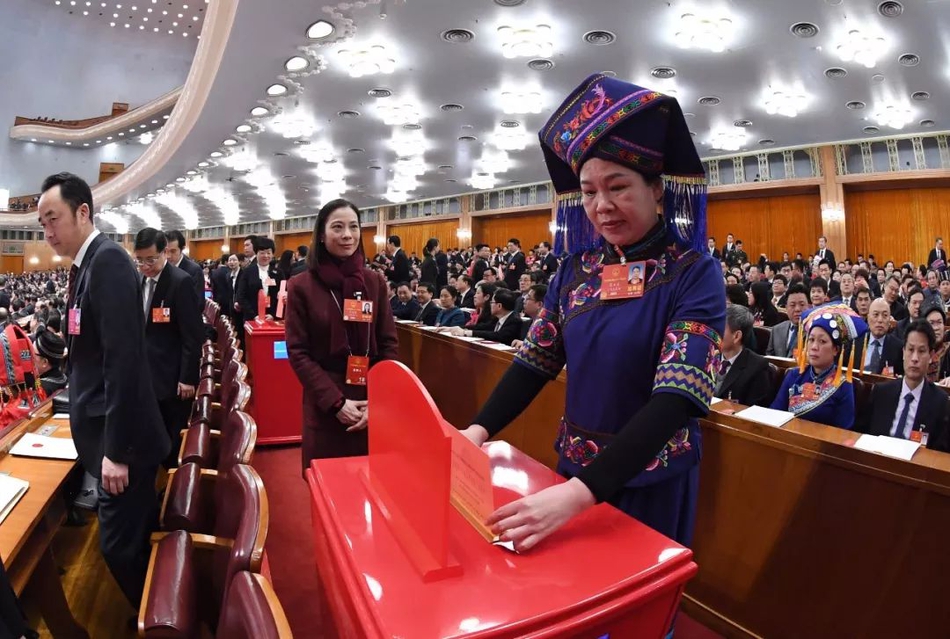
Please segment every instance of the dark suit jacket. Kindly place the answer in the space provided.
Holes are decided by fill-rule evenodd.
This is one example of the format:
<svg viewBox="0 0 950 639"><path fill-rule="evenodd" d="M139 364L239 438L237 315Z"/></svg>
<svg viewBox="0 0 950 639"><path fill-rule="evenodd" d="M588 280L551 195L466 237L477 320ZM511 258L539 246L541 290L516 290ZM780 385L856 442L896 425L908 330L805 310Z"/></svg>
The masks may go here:
<svg viewBox="0 0 950 639"><path fill-rule="evenodd" d="M291 268L291 277L308 270L308 267L306 259L302 259L294 262Z"/></svg>
<svg viewBox="0 0 950 639"><path fill-rule="evenodd" d="M497 319L493 318L489 328L483 329L472 329L472 336L482 339L496 341L510 346L512 341L520 338L522 327L522 323L519 315L512 313L498 331L493 330L497 323Z"/></svg>
<svg viewBox="0 0 950 639"><path fill-rule="evenodd" d="M913 426L913 430L920 430L924 425L928 434L927 448L948 452L950 445L948 438L947 420L950 409L950 399L945 392L932 383L925 380ZM859 415L858 427L864 432L873 435L889 435L898 410L904 407L900 396L903 384L901 379L874 385L869 403L869 409L864 412L864 419Z"/></svg>
<svg viewBox="0 0 950 639"><path fill-rule="evenodd" d="M510 257L507 263L504 267L504 280L506 284L511 291L519 291L519 282L520 276L526 271L526 260L523 252L520 251L514 255Z"/></svg>
<svg viewBox="0 0 950 639"><path fill-rule="evenodd" d="M470 288L466 293L460 294L459 308L469 308L474 309L474 289Z"/></svg>
<svg viewBox="0 0 950 639"><path fill-rule="evenodd" d="M825 251L825 255L823 259L827 260L831 266L832 270L836 270L834 269L837 268L837 262L834 254L832 250L826 247ZM816 249L815 255L818 256L821 254L820 249Z"/></svg>
<svg viewBox="0 0 950 639"><path fill-rule="evenodd" d="M471 276L476 284L480 281L484 279L484 274L487 269L490 268L490 264L486 260L476 257L473 263Z"/></svg>
<svg viewBox="0 0 950 639"><path fill-rule="evenodd" d="M0 289L0 308L4 308L9 310L11 305L11 299L9 293L5 290Z"/></svg>
<svg viewBox="0 0 950 639"><path fill-rule="evenodd" d="M558 266L558 262L556 256L552 253L549 252L541 261L541 271L544 275L546 282L556 273Z"/></svg>
<svg viewBox="0 0 950 639"><path fill-rule="evenodd" d="M930 250L927 261L927 267L930 268L933 263L939 259L945 262L947 261L947 255L945 250L941 250L939 254L935 248Z"/></svg>
<svg viewBox="0 0 950 639"><path fill-rule="evenodd" d="M236 300L237 281L232 288L230 269L226 269L220 273L216 270L214 274L217 276L217 281L213 280L214 284L213 298L221 307L223 313L229 315L234 315L233 304ZM237 274L239 282L241 271L242 270L238 269Z"/></svg>
<svg viewBox="0 0 950 639"><path fill-rule="evenodd" d="M264 288L256 261L243 270L241 275L238 279L237 299L241 306L241 312L244 320L251 320L257 316L258 306L258 292ZM268 276L274 280L274 285L269 287L266 292L269 298L266 313L276 317L277 301L277 295L280 289L281 278L273 261L268 268Z"/></svg>
<svg viewBox="0 0 950 639"><path fill-rule="evenodd" d="M435 283L440 290L448 284L448 257L445 253L441 251L435 255L435 261L438 268Z"/></svg>
<svg viewBox="0 0 950 639"><path fill-rule="evenodd" d="M81 462L88 472L97 478L101 476L101 462L104 455L114 462L142 468L155 467L168 455L170 444L153 391L146 346L141 280L124 249L101 233L90 244L77 273L75 289L75 303L81 314L80 335L67 335L70 414L70 424Z"/></svg>
<svg viewBox="0 0 950 639"><path fill-rule="evenodd" d="M767 360L751 350L744 348L728 371L722 383L717 392L718 397L728 399L746 405L769 406L773 399Z"/></svg>
<svg viewBox="0 0 950 639"><path fill-rule="evenodd" d="M408 283L410 280L410 269L409 260L404 250L399 249L392 258L392 262L386 270L387 279L397 284L404 282Z"/></svg>
<svg viewBox="0 0 950 639"><path fill-rule="evenodd" d="M228 295L228 297L233 297L230 293L230 282L229 277L230 271L226 265L220 265L211 270L211 276L210 274L212 293L212 299L226 310L228 307L221 303L221 295Z"/></svg>
<svg viewBox="0 0 950 639"><path fill-rule="evenodd" d="M420 306L418 302L413 298L406 303L400 302L397 296L395 303L392 308L394 317L395 319L406 320L414 320L419 312Z"/></svg>
<svg viewBox="0 0 950 639"><path fill-rule="evenodd" d="M155 287L149 312L146 317L146 337L148 357L156 399L163 400L177 396L178 382L197 387L199 376L199 362L204 330L201 312L194 300L191 280L186 273L166 263ZM153 309L169 308L169 323L153 322Z"/></svg>
<svg viewBox="0 0 950 639"><path fill-rule="evenodd" d="M435 326L440 308L434 299L424 307L419 306L417 301L418 310L416 312L415 316L409 318L420 322L428 326Z"/></svg>
<svg viewBox="0 0 950 639"><path fill-rule="evenodd" d="M189 274L192 281L193 287L199 301L199 307L204 308L204 299L205 283L203 271L200 265L185 255L177 267Z"/></svg>
<svg viewBox="0 0 950 639"><path fill-rule="evenodd" d="M707 246L705 250L705 253L712 256L713 258L717 260L721 260L721 254L718 248L714 248L712 252L710 252L708 246Z"/></svg>
<svg viewBox="0 0 950 639"><path fill-rule="evenodd" d="M439 274L438 264L432 256L426 256L421 265L421 269L420 282L426 282L436 286L438 286L437 282Z"/></svg>
<svg viewBox="0 0 950 639"><path fill-rule="evenodd" d="M892 334L885 335L879 366L871 372L879 374L883 371L885 365L893 367L895 375L903 376L903 345L899 339ZM863 370L864 356L864 340L855 345L854 369ZM849 351L845 351L845 360L847 363L849 356Z"/></svg>

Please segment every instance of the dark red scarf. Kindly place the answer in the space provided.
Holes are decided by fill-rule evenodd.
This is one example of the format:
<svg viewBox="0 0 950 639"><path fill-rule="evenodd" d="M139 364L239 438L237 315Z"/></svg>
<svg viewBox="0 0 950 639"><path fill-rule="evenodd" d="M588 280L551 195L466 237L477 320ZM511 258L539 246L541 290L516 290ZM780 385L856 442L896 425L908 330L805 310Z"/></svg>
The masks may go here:
<svg viewBox="0 0 950 639"><path fill-rule="evenodd" d="M364 265L365 259L361 251L358 250L348 258L343 259L337 258L323 250L313 271L316 276L323 281L335 296L341 309L345 299L355 299L358 292L362 300L370 301L366 284L364 276ZM361 356L366 355L369 343L369 335L375 325L358 322L345 322L349 346L352 354ZM378 309L374 309L374 320L378 315Z"/></svg>

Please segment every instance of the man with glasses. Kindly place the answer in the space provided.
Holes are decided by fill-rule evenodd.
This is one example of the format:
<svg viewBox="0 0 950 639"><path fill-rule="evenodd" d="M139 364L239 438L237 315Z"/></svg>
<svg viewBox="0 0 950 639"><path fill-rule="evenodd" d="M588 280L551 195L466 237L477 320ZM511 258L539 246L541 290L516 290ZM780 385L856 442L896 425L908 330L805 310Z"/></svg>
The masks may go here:
<svg viewBox="0 0 950 639"><path fill-rule="evenodd" d="M199 377L200 348L204 331L199 307L193 294L192 281L187 272L172 265L166 258L167 242L164 233L152 228L145 228L136 235L134 247L135 262L142 277L142 299L148 360L152 375L152 384L162 417L172 445L170 453L164 464L167 468L174 467L180 445L180 431L186 427Z"/></svg>

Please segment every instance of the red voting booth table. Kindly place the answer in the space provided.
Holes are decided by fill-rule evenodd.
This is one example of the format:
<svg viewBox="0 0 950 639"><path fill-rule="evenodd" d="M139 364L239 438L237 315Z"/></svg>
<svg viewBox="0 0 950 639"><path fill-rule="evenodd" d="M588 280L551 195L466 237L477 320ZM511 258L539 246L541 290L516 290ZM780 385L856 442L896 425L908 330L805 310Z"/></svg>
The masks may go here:
<svg viewBox="0 0 950 639"><path fill-rule="evenodd" d="M457 490L476 490L464 475L474 468L451 468L458 461L477 462L472 456L456 454L456 440L418 379L399 362L382 362L371 370L369 382L370 456L314 460L308 470L317 563L327 620L334 628L328 635L349 639L538 638L602 639L645 639L665 637L686 583L698 571L691 552L605 503L589 509L522 555L490 542L460 507L470 495L460 495ZM565 480L503 441L486 444L481 451L462 438L483 459L495 507Z"/></svg>
<svg viewBox="0 0 950 639"><path fill-rule="evenodd" d="M257 445L295 443L300 442L302 435L302 387L291 367L287 355L284 322L268 319L256 319L245 322L246 346L246 361L253 386L253 390L249 410L257 425Z"/></svg>

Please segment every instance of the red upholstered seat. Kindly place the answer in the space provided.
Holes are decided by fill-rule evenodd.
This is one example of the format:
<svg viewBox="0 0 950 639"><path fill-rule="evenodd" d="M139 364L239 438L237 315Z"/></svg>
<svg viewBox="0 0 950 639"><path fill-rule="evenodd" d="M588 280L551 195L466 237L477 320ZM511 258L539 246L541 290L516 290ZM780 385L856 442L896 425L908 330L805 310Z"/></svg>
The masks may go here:
<svg viewBox="0 0 950 639"><path fill-rule="evenodd" d="M139 621L139 631L142 636L160 639L190 639L198 636L197 588L194 561L194 547L191 537L183 530L165 536L153 549L149 570L152 579L146 585Z"/></svg>
<svg viewBox="0 0 950 639"><path fill-rule="evenodd" d="M230 587L227 599L223 604L216 636L221 639L291 639L292 635L285 615L269 582L261 575L242 571L235 575Z"/></svg>
<svg viewBox="0 0 950 639"><path fill-rule="evenodd" d="M179 464L194 462L201 467L208 468L216 467L220 471L223 465L238 463L249 463L256 442L257 428L253 418L242 411L243 406L233 406L222 428L218 431L213 431L210 425L206 423L196 424L184 432L182 447L179 457ZM235 382L245 386L242 382Z"/></svg>

